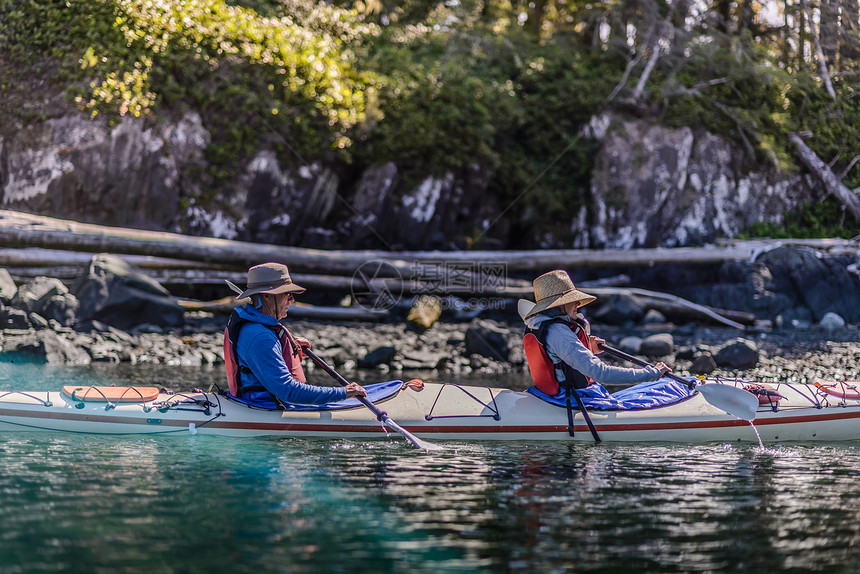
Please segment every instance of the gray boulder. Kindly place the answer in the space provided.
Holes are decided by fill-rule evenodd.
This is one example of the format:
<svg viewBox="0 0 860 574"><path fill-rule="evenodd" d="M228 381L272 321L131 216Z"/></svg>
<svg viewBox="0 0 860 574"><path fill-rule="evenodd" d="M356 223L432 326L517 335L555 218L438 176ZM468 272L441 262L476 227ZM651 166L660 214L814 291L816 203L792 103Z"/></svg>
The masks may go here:
<svg viewBox="0 0 860 574"><path fill-rule="evenodd" d="M78 300L60 280L47 277L37 277L20 287L12 301L12 305L19 309L32 313L36 313L48 321L53 320L65 327L71 326L75 323L76 315L79 305Z"/></svg>
<svg viewBox="0 0 860 574"><path fill-rule="evenodd" d="M488 321L477 321L470 326L466 332L465 336L466 356L478 355L498 361L508 361L510 354L510 346L507 340L506 331L500 328Z"/></svg>
<svg viewBox="0 0 860 574"><path fill-rule="evenodd" d="M708 374L714 371L718 367L714 359L710 353L705 353L696 357L695 358L690 367L690 372L696 374Z"/></svg>
<svg viewBox="0 0 860 574"><path fill-rule="evenodd" d="M666 316L662 313L654 309L649 309L643 318L641 323L648 325L663 324L667 322Z"/></svg>
<svg viewBox="0 0 860 574"><path fill-rule="evenodd" d="M813 249L798 247L781 247L763 254L757 260L768 267L773 281L771 291L784 294L811 311L813 321L819 321L829 312L837 313L850 323L860 322L860 279L848 270L849 265L854 262L854 258L842 257L822 257Z"/></svg>
<svg viewBox="0 0 860 574"><path fill-rule="evenodd" d="M0 303L10 303L16 295L18 289L13 279L6 268L0 268Z"/></svg>
<svg viewBox="0 0 860 574"><path fill-rule="evenodd" d="M825 329L829 331L840 329L845 326L845 322L843 318L838 314L833 312L827 312L822 318L820 322L820 326Z"/></svg>
<svg viewBox="0 0 860 574"><path fill-rule="evenodd" d="M4 351L22 353L51 364L64 364L83 365L91 363L91 357L86 351L51 330L31 331L21 337L9 337L5 339Z"/></svg>
<svg viewBox="0 0 860 574"><path fill-rule="evenodd" d="M55 321L63 327L70 327L75 324L77 312L79 305L78 299L72 293L66 293L49 298L41 308L40 315L51 321Z"/></svg>
<svg viewBox="0 0 860 574"><path fill-rule="evenodd" d="M29 314L25 311L18 309L7 307L0 312L0 327L4 330L10 329L17 330L25 330L30 329L34 326L30 323Z"/></svg>
<svg viewBox="0 0 860 574"><path fill-rule="evenodd" d="M136 325L151 324L163 328L181 327L184 323L184 310L164 287L140 270L119 257L106 254L101 254L93 257L85 274L73 285L72 290L80 302L77 318L78 322L99 321L124 330L128 330Z"/></svg>
<svg viewBox="0 0 860 574"><path fill-rule="evenodd" d="M397 350L392 346L381 346L366 354L363 358L358 361L358 366L361 368L374 368L383 365L389 365L394 359Z"/></svg>
<svg viewBox="0 0 860 574"><path fill-rule="evenodd" d="M652 357L663 357L672 354L674 350L674 339L670 333L660 333L646 337L641 343L639 352L644 355Z"/></svg>
<svg viewBox="0 0 860 574"><path fill-rule="evenodd" d="M633 355L639 354L643 339L635 336L625 336L618 342L618 348L624 352Z"/></svg>
<svg viewBox="0 0 860 574"><path fill-rule="evenodd" d="M39 312L43 306L51 297L70 292L59 279L41 276L35 278L18 288L17 292L11 303L14 307L31 312Z"/></svg>
<svg viewBox="0 0 860 574"><path fill-rule="evenodd" d="M637 323L641 321L645 314L646 310L645 306L638 298L628 295L612 295L591 316L595 322L613 325L623 325L629 323Z"/></svg>
<svg viewBox="0 0 860 574"><path fill-rule="evenodd" d="M403 353L403 359L401 362L403 369L410 369L429 370L437 368L440 364L444 364L444 361L447 357L445 353L419 350L408 350Z"/></svg>
<svg viewBox="0 0 860 574"><path fill-rule="evenodd" d="M758 363L760 357L758 349L754 342L744 339L738 339L723 346L719 350L714 358L715 362L719 367L728 369L745 370L755 367Z"/></svg>

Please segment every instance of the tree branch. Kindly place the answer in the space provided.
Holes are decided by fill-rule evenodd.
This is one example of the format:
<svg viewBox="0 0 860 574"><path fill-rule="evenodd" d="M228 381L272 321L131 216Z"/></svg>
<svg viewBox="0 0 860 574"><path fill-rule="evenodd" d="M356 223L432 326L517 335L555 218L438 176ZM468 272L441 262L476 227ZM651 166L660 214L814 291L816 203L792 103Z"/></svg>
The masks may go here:
<svg viewBox="0 0 860 574"><path fill-rule="evenodd" d="M664 30L668 30L667 39L671 42L674 33L674 29L671 25L671 19L674 12L674 4L673 9L658 28L651 39L651 54L643 72L633 92L633 98L636 100L640 99L646 83L655 66L660 54L660 49L659 44Z"/></svg>
<svg viewBox="0 0 860 574"><path fill-rule="evenodd" d="M800 159L821 181L828 193L835 195L852 214L856 218L860 221L860 200L833 172L828 165L817 156L814 151L809 148L798 134L792 134L788 137L796 145Z"/></svg>
<svg viewBox="0 0 860 574"><path fill-rule="evenodd" d="M821 45L819 37L813 22L812 13L807 0L800 0L801 5L807 17L807 21L816 51L819 70L820 75L827 91L833 100L837 99L835 91L832 85L824 54Z"/></svg>
<svg viewBox="0 0 860 574"><path fill-rule="evenodd" d="M702 89L717 85L726 83L731 80L727 77L722 77L699 83L691 87L680 90L673 90L666 93L667 96L692 95L699 95Z"/></svg>
<svg viewBox="0 0 860 574"><path fill-rule="evenodd" d="M731 111L728 107L718 102L714 101L711 103L732 120L734 121L747 150L751 157L755 157L755 151L754 147L747 137L745 132L747 128L743 122L736 116Z"/></svg>
<svg viewBox="0 0 860 574"><path fill-rule="evenodd" d="M839 177L840 180L844 180L845 178L854 166L860 159L860 155L856 155L852 160L845 169Z"/></svg>
<svg viewBox="0 0 860 574"><path fill-rule="evenodd" d="M634 59L629 61L627 65L620 81L606 99L605 98L604 104L610 103L615 97L625 86L633 69L641 60L645 50L640 50Z"/></svg>

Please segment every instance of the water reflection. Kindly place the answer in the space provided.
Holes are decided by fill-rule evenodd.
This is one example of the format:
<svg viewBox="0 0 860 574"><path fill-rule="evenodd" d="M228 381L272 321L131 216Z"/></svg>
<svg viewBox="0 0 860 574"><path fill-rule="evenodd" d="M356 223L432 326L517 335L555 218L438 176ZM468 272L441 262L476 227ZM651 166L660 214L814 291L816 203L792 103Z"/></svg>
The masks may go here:
<svg viewBox="0 0 860 574"><path fill-rule="evenodd" d="M500 445L459 445L455 452L444 454L416 454L406 451L396 458L374 456L370 465L360 449L332 448L331 461L345 483L370 491L391 502L410 524L445 544L467 550L471 559L500 571L629 571L634 556L637 571L761 571L765 569L823 571L853 564L858 554L852 547L858 528L856 501L860 488L851 481L836 486L830 477L823 486L819 476L823 459L838 467L845 478L856 475L860 457L855 447L773 449L771 453L713 445L692 447L677 446L529 445L519 443ZM850 503L833 505L833 486L840 488L839 500Z"/></svg>
<svg viewBox="0 0 860 574"><path fill-rule="evenodd" d="M269 439L230 439L184 434L174 438L0 433L0 525L0 572L78 571L241 572L731 572L853 572L858 566L860 535L860 445L852 443L753 446L653 444L447 443L445 452L427 453L411 447L399 436L379 441ZM0 389L56 389L61 382L109 382L114 378L95 378L92 371L0 362ZM170 375L197 386L221 371L198 369L196 376L173 367L165 371L141 369L129 379L159 385Z"/></svg>

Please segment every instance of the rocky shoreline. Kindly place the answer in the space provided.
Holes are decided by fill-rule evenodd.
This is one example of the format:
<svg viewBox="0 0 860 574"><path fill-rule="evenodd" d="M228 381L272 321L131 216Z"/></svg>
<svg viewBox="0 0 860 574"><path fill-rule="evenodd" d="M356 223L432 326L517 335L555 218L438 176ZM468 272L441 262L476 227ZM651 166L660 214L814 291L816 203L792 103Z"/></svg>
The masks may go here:
<svg viewBox="0 0 860 574"><path fill-rule="evenodd" d="M115 256L97 255L71 288L56 279L41 277L17 286L5 269L0 269L0 361L22 360L67 365L161 365L167 367L207 367L219 371L224 362L222 346L226 314L185 310L155 281ZM587 307L594 332L622 350L651 362L665 361L681 375L696 374L778 383L860 379L860 327L823 308L815 309L792 307L774 320L760 320L744 329L673 320L652 309L647 309L633 297L613 297ZM424 329L395 314L386 322L330 321L286 319L292 331L311 340L318 355L341 371L363 381L390 378L409 378L417 374L440 380L472 381L503 378L524 389L529 379L522 347L523 326L514 301L468 320L444 316ZM786 295L770 293L773 302Z"/></svg>
<svg viewBox="0 0 860 574"><path fill-rule="evenodd" d="M519 319L475 319L467 323L440 322L420 334L406 324L392 324L287 320L291 330L311 340L318 355L341 371L365 381L410 378L417 376L467 381L502 377L523 389L530 383L521 345L522 327ZM850 325L832 331L820 327L747 332L729 328L662 324L622 327L594 324L593 331L610 342L648 361L666 361L681 375L697 374L772 383L809 383L821 380L860 380L860 328ZM223 363L223 327L227 317L196 312L182 329L166 332L126 331L100 324L86 332L64 327L41 329L7 329L0 333L0 357L24 357L29 360L72 365L101 364L178 367L210 367L220 374ZM604 360L624 364L608 355ZM313 364L306 367L313 374Z"/></svg>

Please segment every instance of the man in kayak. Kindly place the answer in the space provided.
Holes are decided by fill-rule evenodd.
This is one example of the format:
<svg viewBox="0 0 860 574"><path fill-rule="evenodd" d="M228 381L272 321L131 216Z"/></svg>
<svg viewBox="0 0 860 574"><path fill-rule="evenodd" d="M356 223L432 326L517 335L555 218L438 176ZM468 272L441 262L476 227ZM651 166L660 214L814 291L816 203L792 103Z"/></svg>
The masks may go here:
<svg viewBox="0 0 860 574"><path fill-rule="evenodd" d="M663 362L643 368L631 368L612 366L605 363L595 355L601 352L600 346L605 340L590 334L590 326L578 309L597 299L576 289L568 274L562 270L556 270L537 277L533 283L536 305L523 317L527 328L525 341L526 355L530 371L538 389L551 396L556 396L560 386L570 385L574 388L583 388L593 382L608 384L630 384L657 380L671 369Z"/></svg>
<svg viewBox="0 0 860 574"><path fill-rule="evenodd" d="M305 292L304 288L292 282L287 265L266 263L249 268L247 287L236 299L250 299L250 303L236 307L225 330L224 349L230 394L255 406L275 406L279 403L314 405L338 401L355 396L366 396L365 389L353 382L344 387L324 387L307 384L301 363L303 357L302 348L311 348L307 339L293 336L281 323L296 295Z"/></svg>

